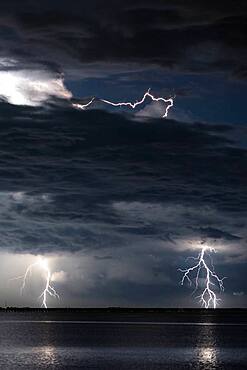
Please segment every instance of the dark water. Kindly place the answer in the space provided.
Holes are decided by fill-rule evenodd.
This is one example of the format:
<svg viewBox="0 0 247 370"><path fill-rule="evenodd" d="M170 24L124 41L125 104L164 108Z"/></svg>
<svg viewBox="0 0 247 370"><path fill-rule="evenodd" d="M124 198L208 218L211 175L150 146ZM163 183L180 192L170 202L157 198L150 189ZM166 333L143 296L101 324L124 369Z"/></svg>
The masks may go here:
<svg viewBox="0 0 247 370"><path fill-rule="evenodd" d="M135 316L103 315L105 316L70 314L63 315L35 313L0 313L0 369L38 369L105 369L109 370L134 369L178 369L247 369L247 322L244 317L229 317L219 318L211 316L196 317L183 315L147 315Z"/></svg>

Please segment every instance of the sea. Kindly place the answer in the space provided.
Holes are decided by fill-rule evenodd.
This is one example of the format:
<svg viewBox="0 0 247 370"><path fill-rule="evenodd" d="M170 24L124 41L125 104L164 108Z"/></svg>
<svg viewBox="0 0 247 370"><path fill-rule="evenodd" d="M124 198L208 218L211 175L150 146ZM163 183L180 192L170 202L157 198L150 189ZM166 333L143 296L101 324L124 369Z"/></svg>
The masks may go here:
<svg viewBox="0 0 247 370"><path fill-rule="evenodd" d="M246 311L232 314L230 311L224 314L208 312L199 313L187 312L158 313L153 311L140 313L102 312L82 312L78 311L58 312L44 311L38 312L17 312L7 311L0 312L0 369L6 370L11 369L35 370L44 369L77 369L122 370L185 369L247 369L247 318Z"/></svg>

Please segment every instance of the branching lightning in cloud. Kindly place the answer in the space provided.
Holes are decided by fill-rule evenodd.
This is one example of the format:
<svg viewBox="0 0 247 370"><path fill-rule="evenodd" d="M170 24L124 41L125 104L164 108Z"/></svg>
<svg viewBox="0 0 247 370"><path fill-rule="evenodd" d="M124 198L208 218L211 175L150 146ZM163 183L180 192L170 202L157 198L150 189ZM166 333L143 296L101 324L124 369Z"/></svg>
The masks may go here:
<svg viewBox="0 0 247 370"><path fill-rule="evenodd" d="M165 103L165 112L163 116L162 114L162 118L166 118L168 115L169 110L174 104L174 98L170 97L170 98L157 97L157 98L152 94L150 93L150 89L148 89L143 96L142 99L133 103L131 102L120 102L116 103L105 99L100 99L100 101L106 104L111 105L115 107L124 107L122 106L128 107L132 109L134 109L138 106L144 103L145 99L149 97L152 101ZM92 104L94 100L94 98L93 98L86 104L72 104L73 107L78 108L84 110Z"/></svg>
<svg viewBox="0 0 247 370"><path fill-rule="evenodd" d="M22 280L22 284L20 289L22 295L25 288L26 288L26 284L28 277L31 277L32 271L35 267L39 267L44 272L45 280L45 287L44 289L38 298L43 300L42 301L41 307L47 308L47 295L49 295L52 297L59 299L59 296L55 289L51 284L51 273L49 268L47 259L43 258L40 257L37 262L34 263L29 265L26 270L24 274L24 275L19 276L12 279L10 280L18 280L18 279Z"/></svg>
<svg viewBox="0 0 247 370"><path fill-rule="evenodd" d="M184 269L180 269L178 270L184 274L181 281L181 285L184 285L186 279L191 287L193 279L195 280L195 287L192 295L199 289L199 280L203 280L203 288L202 292L198 297L201 303L204 308L209 308L211 307L216 308L220 300L217 296L215 290L224 291L224 287L223 280L226 278L219 278L215 271L213 263L211 253L217 253L215 249L209 246L203 246L197 257L188 257L187 260L191 259L191 260L195 261L195 265ZM193 273L195 273L195 277L193 278Z"/></svg>
<svg viewBox="0 0 247 370"><path fill-rule="evenodd" d="M0 97L4 98L8 103L16 105L33 106L40 106L49 101L52 96L60 99L69 100L74 96L64 85L64 78L62 74L55 76L51 73L43 71L33 71L29 72L25 70L9 71L0 71ZM101 102L116 107L126 107L134 109L144 103L144 102L148 97L154 102L160 102L164 104L164 113L161 117L166 118L168 115L169 110L174 104L174 97L167 98L157 97L150 93L150 88L144 93L143 97L135 102L114 102L104 99L97 99ZM72 107L79 109L84 110L93 104L96 99L94 97L86 103L72 103ZM10 66L14 63L18 63L17 61L0 58L0 64Z"/></svg>
<svg viewBox="0 0 247 370"><path fill-rule="evenodd" d="M101 99L101 101L107 104L109 104L116 107L121 106L126 106L131 108L134 109L139 105L140 105L145 101L147 97L149 97L154 101L156 102L161 101L168 104L165 109L165 112L162 118L166 118L168 115L169 110L173 105L174 99L172 98L168 98L168 99L160 97L157 98L153 96L150 92L150 89L148 89L143 96L141 100L134 102L136 103L128 102L120 102L116 103L103 99Z"/></svg>

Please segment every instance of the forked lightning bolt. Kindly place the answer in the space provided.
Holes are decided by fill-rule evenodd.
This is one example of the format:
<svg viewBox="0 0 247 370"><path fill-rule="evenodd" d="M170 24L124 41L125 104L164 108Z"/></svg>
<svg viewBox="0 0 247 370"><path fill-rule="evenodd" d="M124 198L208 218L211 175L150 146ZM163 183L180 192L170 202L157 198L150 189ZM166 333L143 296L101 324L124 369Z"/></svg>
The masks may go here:
<svg viewBox="0 0 247 370"><path fill-rule="evenodd" d="M220 300L217 296L214 290L218 288L220 291L224 291L224 287L223 280L226 278L220 278L215 272L211 254L216 252L215 249L209 246L203 246L197 257L188 257L188 259L195 261L195 265L191 267L184 269L180 269L178 270L184 274L181 281L181 285L184 285L185 280L187 280L191 286L192 285L193 273L195 273L195 287L192 295L199 289L199 279L203 278L204 286L201 294L196 298L199 298L201 303L204 308L209 308L211 307L216 308Z"/></svg>
<svg viewBox="0 0 247 370"><path fill-rule="evenodd" d="M41 307L47 308L47 295L49 295L55 298L59 298L59 296L55 289L51 284L51 273L48 265L48 261L47 260L43 258L38 258L40 259L36 262L28 266L24 274L24 275L19 276L12 279L10 280L15 280L19 279L22 280L22 284L20 289L22 295L26 286L26 282L29 276L31 276L32 272L32 271L35 267L39 267L44 271L45 275L45 287L44 289L38 298L42 299L42 302Z"/></svg>
<svg viewBox="0 0 247 370"><path fill-rule="evenodd" d="M165 111L164 115L162 115L162 118L166 118L168 115L169 110L174 104L174 98L170 97L170 98L156 97L150 93L150 89L148 89L143 96L142 99L133 103L131 102L114 102L104 99L100 99L103 103L111 105L115 107L123 107L121 106L129 107L133 109L142 104L143 104L147 97L151 98L152 101L158 102L160 101L166 104ZM86 104L72 104L73 107L78 108L84 110L92 104L94 100L94 98L93 98Z"/></svg>

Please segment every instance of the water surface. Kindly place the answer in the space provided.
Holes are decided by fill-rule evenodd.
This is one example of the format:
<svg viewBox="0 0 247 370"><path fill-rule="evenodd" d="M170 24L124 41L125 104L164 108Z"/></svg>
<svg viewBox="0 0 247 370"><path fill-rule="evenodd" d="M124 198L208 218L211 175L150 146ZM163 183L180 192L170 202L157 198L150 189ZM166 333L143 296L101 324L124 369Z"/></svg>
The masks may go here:
<svg viewBox="0 0 247 370"><path fill-rule="evenodd" d="M109 314L105 315L70 313L0 313L0 369L7 369L104 369L129 369L178 369L247 369L247 323L245 316L237 317L217 317L209 315L188 315L184 314L170 315L146 314L138 315L117 315Z"/></svg>

